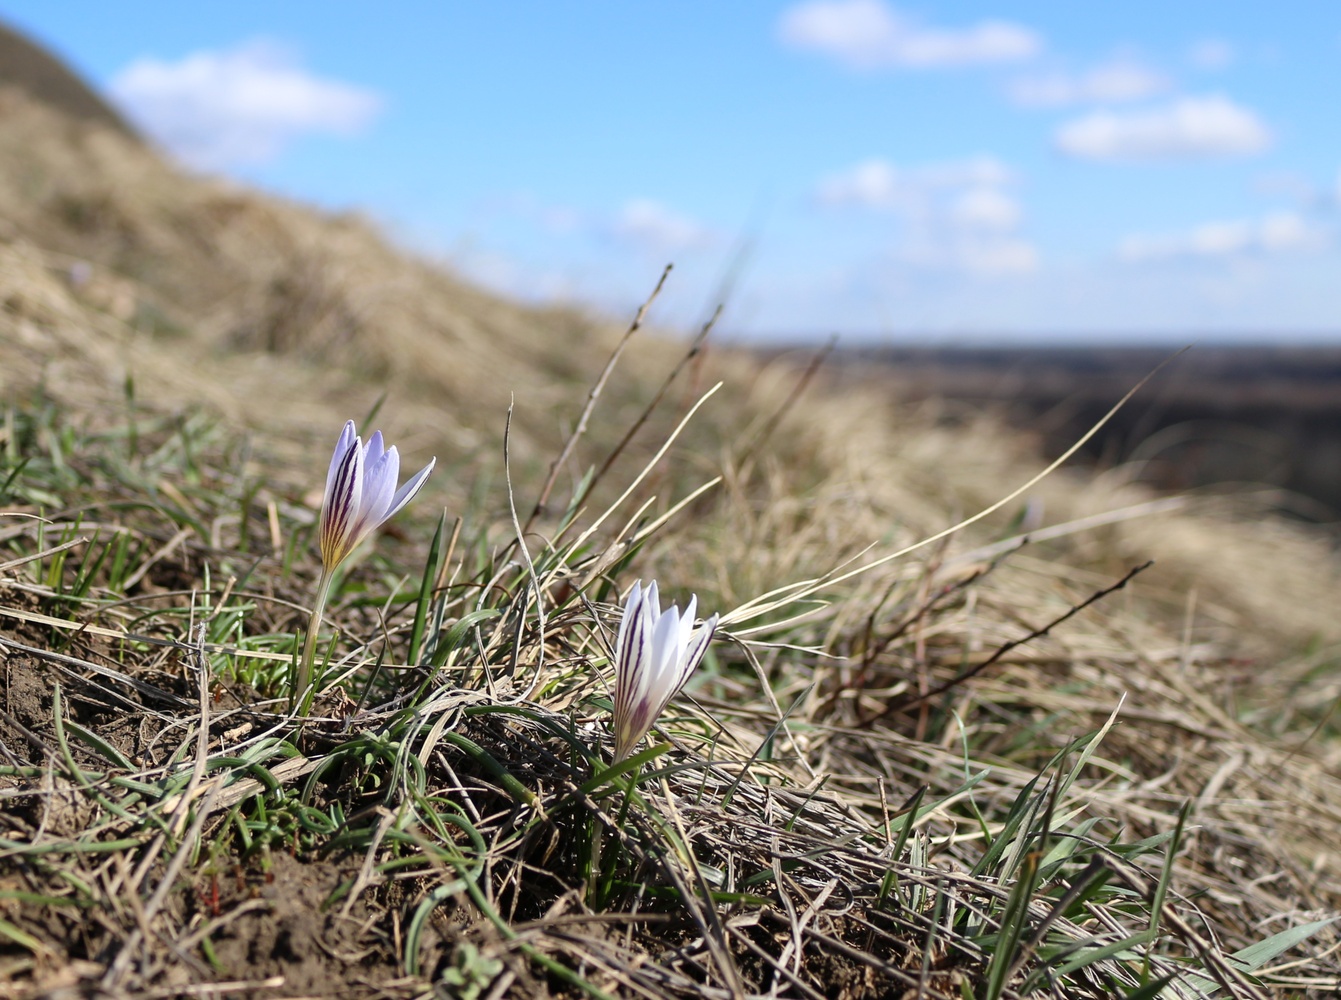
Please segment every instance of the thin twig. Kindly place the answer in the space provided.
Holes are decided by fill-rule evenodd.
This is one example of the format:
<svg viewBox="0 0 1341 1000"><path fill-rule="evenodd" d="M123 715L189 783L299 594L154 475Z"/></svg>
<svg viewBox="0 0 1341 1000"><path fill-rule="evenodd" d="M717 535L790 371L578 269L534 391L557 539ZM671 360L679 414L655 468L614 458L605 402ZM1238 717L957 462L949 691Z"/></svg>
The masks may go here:
<svg viewBox="0 0 1341 1000"><path fill-rule="evenodd" d="M528 532L535 519L544 513L552 490L562 467L566 463L578 441L585 431L594 407L616 364L628 343L641 326L648 311L660 293L672 269L672 265L668 264L650 295L639 308L633 320L619 341L591 390L577 424L552 464L546 479L540 491L534 509L525 524Z"/></svg>
<svg viewBox="0 0 1341 1000"><path fill-rule="evenodd" d="M516 535L516 542L527 569L530 588L534 594L536 605L538 638L535 668L530 685L511 702L527 699L540 681L545 659L545 637L546 621L544 605L544 594L534 565L525 542L525 535L518 518L511 475L510 458L510 435L513 406L510 401L504 433L504 468L510 516ZM520 650L527 603L523 597L518 610L518 634L513 649L514 666Z"/></svg>
<svg viewBox="0 0 1341 1000"><path fill-rule="evenodd" d="M838 341L837 335L833 335L820 350L815 353L804 371L784 401L768 419L753 440L744 447L738 463L742 467L765 446L781 422L796 404L835 347Z"/></svg>
<svg viewBox="0 0 1341 1000"><path fill-rule="evenodd" d="M1094 593L1084 601L1069 608L1066 612L1023 637L1003 644L989 657L925 693L912 698L890 704L874 716L863 721L861 725L868 726L890 715L928 702L968 681L999 661L1012 650L1047 635L1055 628L1090 606L1126 586L1133 578L1153 565L1153 559L1132 568L1118 581Z"/></svg>
<svg viewBox="0 0 1341 1000"><path fill-rule="evenodd" d="M722 306L718 306L716 310L690 344L689 349L668 375L648 405L630 427L599 468L586 487L586 494L590 495L596 485L604 476L637 433L644 425L661 402L682 371L698 354L722 312Z"/></svg>

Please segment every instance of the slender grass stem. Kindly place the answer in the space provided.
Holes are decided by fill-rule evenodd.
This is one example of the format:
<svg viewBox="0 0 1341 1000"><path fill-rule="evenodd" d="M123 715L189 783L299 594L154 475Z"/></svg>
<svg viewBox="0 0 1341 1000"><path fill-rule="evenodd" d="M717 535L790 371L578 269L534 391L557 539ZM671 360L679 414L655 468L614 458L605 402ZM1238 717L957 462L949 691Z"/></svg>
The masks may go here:
<svg viewBox="0 0 1341 1000"><path fill-rule="evenodd" d="M310 618L293 688L290 693L290 707L298 707L300 711L306 708L308 700L308 692L311 682L320 625L334 575L323 566L318 581L316 595Z"/></svg>

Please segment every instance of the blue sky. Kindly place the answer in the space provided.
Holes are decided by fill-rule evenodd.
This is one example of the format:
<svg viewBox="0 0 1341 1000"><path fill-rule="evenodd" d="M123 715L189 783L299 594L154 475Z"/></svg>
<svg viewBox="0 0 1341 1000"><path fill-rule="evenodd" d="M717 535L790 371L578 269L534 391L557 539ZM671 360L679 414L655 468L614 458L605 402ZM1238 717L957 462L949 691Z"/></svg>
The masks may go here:
<svg viewBox="0 0 1341 1000"><path fill-rule="evenodd" d="M511 295L628 310L670 260L677 266L659 318L692 326L729 286L724 333L747 338L818 336L946 343L1010 340L1336 339L1341 333L1341 9L1336 0L1053 2L887 2L880 0L650 4L607 0L498 3L235 2L219 4L0 1L0 16L57 50L184 163L331 208L363 210L404 243Z"/></svg>

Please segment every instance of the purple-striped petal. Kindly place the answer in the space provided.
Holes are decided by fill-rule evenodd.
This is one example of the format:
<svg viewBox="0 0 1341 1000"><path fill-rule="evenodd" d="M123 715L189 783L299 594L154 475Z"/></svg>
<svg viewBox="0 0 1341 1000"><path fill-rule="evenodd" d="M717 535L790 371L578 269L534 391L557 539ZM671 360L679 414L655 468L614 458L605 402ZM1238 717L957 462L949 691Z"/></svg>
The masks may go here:
<svg viewBox="0 0 1341 1000"><path fill-rule="evenodd" d="M678 645L681 650L687 648L692 634L697 607L697 596L692 595L680 620L680 632L678 638Z"/></svg>
<svg viewBox="0 0 1341 1000"><path fill-rule="evenodd" d="M370 534L409 502L422 485L435 464L434 459L398 492L395 485L399 475L399 456L395 447L387 448L380 431L374 432L365 446L357 435L353 421L348 421L341 432L329 467L319 524L319 545L325 570L330 573Z"/></svg>
<svg viewBox="0 0 1341 1000"><path fill-rule="evenodd" d="M332 568L346 557L350 548L349 540L361 505L363 484L362 469L363 454L356 437L355 445L344 453L333 467L330 487L323 501L323 508L319 523L322 558L327 568Z"/></svg>
<svg viewBox="0 0 1341 1000"><path fill-rule="evenodd" d="M715 613L692 638L687 644L683 660L680 665L679 674L675 687L677 692L687 681L700 664L715 633L718 617Z"/></svg>
<svg viewBox="0 0 1341 1000"><path fill-rule="evenodd" d="M358 440L355 423L351 420L346 422L338 439L328 470L325 495L330 497L338 468L342 460L352 448L357 448Z"/></svg>
<svg viewBox="0 0 1341 1000"><path fill-rule="evenodd" d="M353 534L360 541L386 520L386 512L394 495L399 468L398 456L394 447L375 457L371 450L365 455L364 490L360 512Z"/></svg>
<svg viewBox="0 0 1341 1000"><path fill-rule="evenodd" d="M616 688L615 697L617 706L622 703L626 704L630 687L630 669L627 665L634 661L634 649L638 640L633 634L638 627L639 611L643 597L641 582L635 582L626 600L615 647L616 679Z"/></svg>
<svg viewBox="0 0 1341 1000"><path fill-rule="evenodd" d="M646 734L701 660L714 634L717 621L716 614L697 632L693 631L697 597L692 597L682 614L674 604L664 612L660 610L657 584L653 580L645 590L639 581L631 590L625 604L615 648L615 690L613 727L615 734L615 760L622 760Z"/></svg>

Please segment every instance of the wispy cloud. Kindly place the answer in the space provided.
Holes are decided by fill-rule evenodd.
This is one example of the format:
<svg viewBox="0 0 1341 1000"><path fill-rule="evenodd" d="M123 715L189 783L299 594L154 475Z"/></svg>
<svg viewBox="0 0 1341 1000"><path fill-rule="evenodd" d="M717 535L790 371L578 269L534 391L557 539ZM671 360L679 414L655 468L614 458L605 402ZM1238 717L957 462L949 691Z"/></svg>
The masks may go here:
<svg viewBox="0 0 1341 1000"><path fill-rule="evenodd" d="M147 57L136 60L115 76L109 85L112 97L152 138L191 165L205 169L221 169L273 160L293 140L307 134L355 135L367 126L382 108L382 100L373 90L318 76L304 68L293 51L270 41L252 41L231 49L198 51L174 62Z"/></svg>
<svg viewBox="0 0 1341 1000"><path fill-rule="evenodd" d="M1080 73L1057 71L1023 76L1012 81L1007 88L1007 96L1016 106L1032 108L1056 108L1085 104L1117 104L1145 99L1168 91L1174 83L1168 76L1132 58L1118 57Z"/></svg>
<svg viewBox="0 0 1341 1000"><path fill-rule="evenodd" d="M706 246L714 241L714 233L708 228L652 199L640 198L626 202L611 221L608 231L619 241L642 251L658 255L681 252Z"/></svg>
<svg viewBox="0 0 1341 1000"><path fill-rule="evenodd" d="M1017 199L1006 189L1015 183L1015 174L995 157L983 156L964 160L903 167L882 159L868 160L822 179L816 189L816 201L823 206L856 208L894 215L900 224L890 255L899 266L983 274L1029 273L1039 266L1037 247L1019 235L1025 212Z"/></svg>
<svg viewBox="0 0 1341 1000"><path fill-rule="evenodd" d="M880 0L811 0L786 9L779 22L778 33L783 42L795 48L824 53L851 67L859 69L900 68L919 69L1016 62L1030 59L1043 49L1043 39L1032 29L1006 20L982 20L964 27L944 28L920 24Z"/></svg>
<svg viewBox="0 0 1341 1000"><path fill-rule="evenodd" d="M989 155L959 160L901 168L887 160L874 158L823 178L815 190L818 201L826 206L853 206L884 210L908 210L922 207L933 193L975 187L998 187L1009 183L1014 179L1011 171L1000 161Z"/></svg>
<svg viewBox="0 0 1341 1000"><path fill-rule="evenodd" d="M957 227L966 231L993 232L1011 232L1018 228L1024 214L1017 200L994 188L976 187L967 190L956 196L949 205L949 217Z"/></svg>
<svg viewBox="0 0 1341 1000"><path fill-rule="evenodd" d="M1184 258L1223 259L1251 254L1273 254L1287 252L1315 252L1327 249L1332 244L1332 233L1325 227L1293 211L1276 211L1258 218L1208 222L1183 231L1154 235L1132 235L1123 240L1118 248L1118 256L1123 260L1140 263Z"/></svg>
<svg viewBox="0 0 1341 1000"><path fill-rule="evenodd" d="M1128 112L1096 111L1061 126L1055 134L1055 144L1060 151L1075 158L1104 161L1152 161L1249 155L1265 151L1272 142L1272 132L1256 113L1220 95L1183 97L1156 108Z"/></svg>

